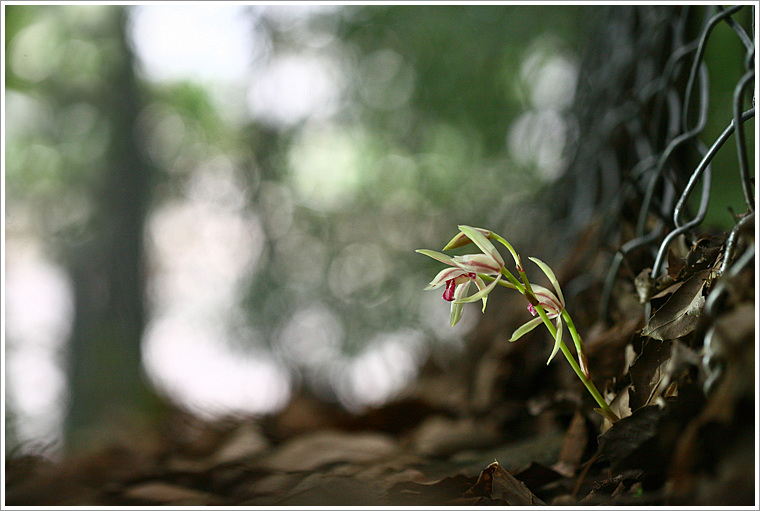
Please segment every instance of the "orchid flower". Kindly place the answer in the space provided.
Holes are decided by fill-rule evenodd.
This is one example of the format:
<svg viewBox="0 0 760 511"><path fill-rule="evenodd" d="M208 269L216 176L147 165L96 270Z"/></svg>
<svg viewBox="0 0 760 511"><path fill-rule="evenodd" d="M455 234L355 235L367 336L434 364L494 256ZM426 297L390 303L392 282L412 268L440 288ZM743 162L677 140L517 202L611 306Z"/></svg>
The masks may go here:
<svg viewBox="0 0 760 511"><path fill-rule="evenodd" d="M529 259L540 267L550 281L557 294L542 286L533 284L531 288L538 302L546 312L548 319L556 319L556 328L555 343L551 355L547 361L548 365L559 350L562 343L563 325L563 319L567 320L565 309L565 300L557 278L551 268L539 259L530 257ZM534 318L524 324L515 331L509 341L513 342L534 329L542 322L542 318L537 317L537 311L533 305L529 304L527 308ZM585 352L581 343L575 342L578 350L579 365L582 371L588 376L588 369Z"/></svg>
<svg viewBox="0 0 760 511"><path fill-rule="evenodd" d="M464 226L460 226L461 231L471 240L476 243L483 253L458 256L451 257L441 253L424 249L417 250L417 252L452 266L439 272L425 289L430 290L438 288L445 284L443 299L452 302L450 320L452 326L456 325L461 318L463 310L463 304L481 299L483 303L482 311L485 311L488 295L500 281L504 262L500 254L484 235L484 231ZM474 281L479 291L471 296L466 296L470 286ZM480 274L496 277L487 287ZM450 248L451 242L446 247Z"/></svg>
<svg viewBox="0 0 760 511"><path fill-rule="evenodd" d="M487 300L487 295L498 283L498 278L487 286L478 274L481 273L491 275L500 273L500 267L497 261L484 254L477 254L451 257L431 250L419 249L417 252L452 266L439 272L424 290L432 290L445 285L443 296L444 300L451 302L451 313L450 318L451 326L456 325L461 318L463 310L461 299L466 298L471 283L474 282L482 295L483 306L481 310L485 311Z"/></svg>
<svg viewBox="0 0 760 511"><path fill-rule="evenodd" d="M539 266L549 279L555 289L556 294L547 288L533 284L531 288L539 304L544 308L549 319L556 319L556 328L555 343L547 364L552 360L560 348L562 340L563 327L562 318L562 313L565 308L565 303L563 294L555 275L551 268L540 260L536 258L528 258ZM514 342L535 328L543 322L541 317L535 317L516 329L509 341ZM533 305L529 304L528 309L533 316L537 316L537 311Z"/></svg>

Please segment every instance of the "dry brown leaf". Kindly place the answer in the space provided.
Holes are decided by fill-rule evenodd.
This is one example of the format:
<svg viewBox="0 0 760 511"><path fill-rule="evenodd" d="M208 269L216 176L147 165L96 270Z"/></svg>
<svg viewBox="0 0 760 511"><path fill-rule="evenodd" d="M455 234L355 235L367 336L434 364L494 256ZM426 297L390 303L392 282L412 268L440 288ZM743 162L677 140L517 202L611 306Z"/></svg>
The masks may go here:
<svg viewBox="0 0 760 511"><path fill-rule="evenodd" d="M590 368L596 381L605 381L621 377L627 368L626 351L626 346L629 345L636 332L643 327L643 315L616 322L613 326L607 328L601 323L596 323L584 338Z"/></svg>
<svg viewBox="0 0 760 511"><path fill-rule="evenodd" d="M630 458L642 458L642 447L656 437L658 424L663 414L662 410L655 406L647 406L634 411L632 415L618 421L599 438L600 452L607 456L610 460L613 470L617 470L624 465L638 466L638 463L630 463Z"/></svg>
<svg viewBox="0 0 760 511"><path fill-rule="evenodd" d="M673 248L669 248L667 254L667 273L673 280L677 279L681 271L685 268L686 264L683 257L675 252Z"/></svg>
<svg viewBox="0 0 760 511"><path fill-rule="evenodd" d="M302 436L291 440L279 448L276 452L257 463L261 468L277 471L289 472L312 471L329 464L338 463L370 463L387 457L398 452L397 443L389 436L377 433L349 433L328 430Z"/></svg>
<svg viewBox="0 0 760 511"><path fill-rule="evenodd" d="M281 499L277 501L277 505L296 506L324 506L329 507L338 506L379 505L385 501L387 488L378 482L365 481L352 477L338 476L331 474L316 472L305 477Z"/></svg>
<svg viewBox="0 0 760 511"><path fill-rule="evenodd" d="M388 491L388 500L395 505L430 505L434 504L445 505L453 505L455 501L463 499L481 499L483 495L477 496L472 493L468 496L464 495L476 484L473 477L460 474L454 476L447 477L432 483L421 483L413 481L400 482L392 486Z"/></svg>
<svg viewBox="0 0 760 511"><path fill-rule="evenodd" d="M634 278L634 284L639 301L642 304L647 303L654 292L654 283L651 277L651 268L645 268Z"/></svg>
<svg viewBox="0 0 760 511"><path fill-rule="evenodd" d="M663 369L671 355L670 342L659 342L643 337L639 339L641 343L640 352L628 370L632 385L629 391L629 408L634 411L648 404L653 391L657 386L662 378Z"/></svg>
<svg viewBox="0 0 760 511"><path fill-rule="evenodd" d="M575 471L580 464L588 444L588 431L585 417L580 411L576 411L566 432L562 447L560 451L558 462L552 466L554 470L566 477L572 477Z"/></svg>
<svg viewBox="0 0 760 511"><path fill-rule="evenodd" d="M712 276L712 270L707 269L696 273L681 285L670 297L651 317L642 334L658 340L668 340L682 337L690 333L695 329L705 303L704 290L709 287Z"/></svg>
<svg viewBox="0 0 760 511"><path fill-rule="evenodd" d="M149 481L130 488L124 492L123 497L134 502L142 504L171 505L179 506L184 505L197 505L201 506L210 505L221 505L223 501L213 495L197 490L162 481Z"/></svg>
<svg viewBox="0 0 760 511"><path fill-rule="evenodd" d="M563 478L563 475L557 471L540 463L532 462L530 464L514 473L515 478L521 481L532 491L536 491L547 485L549 485Z"/></svg>
<svg viewBox="0 0 760 511"><path fill-rule="evenodd" d="M492 500L499 501L504 501L507 505L516 506L544 505L544 503L530 491L525 484L517 479L508 472L496 461L483 470L476 484L464 496L480 496L484 494L488 495Z"/></svg>
<svg viewBox="0 0 760 511"><path fill-rule="evenodd" d="M678 384L682 377L687 374L689 369L693 367L699 367L701 363L701 358L696 352L684 344L678 341L672 341L669 358L667 359L667 363L663 364L658 372L656 381L651 381L651 391L647 404L656 404L660 398L675 397L678 393Z"/></svg>
<svg viewBox="0 0 760 511"><path fill-rule="evenodd" d="M422 455L445 456L464 450L492 445L500 439L497 425L493 420L468 418L452 419L441 416L433 416L424 421L417 429L413 437L413 444L416 452Z"/></svg>
<svg viewBox="0 0 760 511"><path fill-rule="evenodd" d="M240 425L237 429L226 441L213 456L212 461L213 464L222 464L254 456L262 453L269 447L269 443L260 430L255 424L248 422Z"/></svg>

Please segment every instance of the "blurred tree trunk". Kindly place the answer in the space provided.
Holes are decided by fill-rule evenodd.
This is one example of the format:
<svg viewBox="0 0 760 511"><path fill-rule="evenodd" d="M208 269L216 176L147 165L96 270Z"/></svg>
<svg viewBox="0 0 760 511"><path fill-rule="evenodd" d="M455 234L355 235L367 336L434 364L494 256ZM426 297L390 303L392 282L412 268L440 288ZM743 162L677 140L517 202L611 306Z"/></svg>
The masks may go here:
<svg viewBox="0 0 760 511"><path fill-rule="evenodd" d="M108 119L111 130L105 169L92 191L94 208L92 234L87 242L70 255L69 262L75 289L75 317L70 343L69 376L70 402L65 427L66 449L71 452L104 441L113 440L114 425L129 427L154 415L158 401L144 377L141 362L141 341L145 320L144 302L145 280L143 234L150 189L151 167L140 154L135 126L142 105L133 67L134 60L126 35L127 13L124 8L114 9L119 57L107 66L110 72L93 99Z"/></svg>

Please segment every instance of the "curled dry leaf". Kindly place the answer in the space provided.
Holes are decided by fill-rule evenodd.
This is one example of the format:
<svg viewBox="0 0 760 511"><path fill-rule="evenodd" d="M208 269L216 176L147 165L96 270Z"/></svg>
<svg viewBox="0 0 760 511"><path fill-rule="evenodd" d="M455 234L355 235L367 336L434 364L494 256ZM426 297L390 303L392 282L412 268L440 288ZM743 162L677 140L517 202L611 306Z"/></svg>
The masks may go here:
<svg viewBox="0 0 760 511"><path fill-rule="evenodd" d="M639 301L642 305L649 300L653 293L654 283L651 277L651 268L645 268L634 278L634 284Z"/></svg>
<svg viewBox="0 0 760 511"><path fill-rule="evenodd" d="M475 485L465 493L465 497L474 496L488 496L493 500L502 501L511 506L545 505L542 501L532 493L524 483L513 476L501 467L498 461L494 461L482 471Z"/></svg>
<svg viewBox="0 0 760 511"><path fill-rule="evenodd" d="M498 462L494 461L481 471L476 481L471 477L460 474L442 479L432 483L403 482L393 485L388 491L388 500L396 504L403 504L412 505L436 503L442 505L460 505L497 504L515 506L545 505L523 482L517 479L501 467Z"/></svg>
<svg viewBox="0 0 760 511"><path fill-rule="evenodd" d="M684 282L652 316L647 325L643 330L642 334L658 340L668 340L682 337L694 331L705 304L705 290L709 287L713 275L712 270L707 269L698 272Z"/></svg>
<svg viewBox="0 0 760 511"><path fill-rule="evenodd" d="M670 356L670 342L660 342L644 337L639 338L641 345L639 353L629 368L629 374L631 381L631 387L629 391L629 405L632 411L636 410L650 403L650 397L662 378L662 372Z"/></svg>
<svg viewBox="0 0 760 511"><path fill-rule="evenodd" d="M653 406L648 406L635 411L632 415L618 421L609 429L599 437L600 452L608 457L614 470L629 466L639 467L642 463L637 459L632 461L632 459L646 457L646 454L642 454L642 448L657 435L657 427L663 412L660 408Z"/></svg>

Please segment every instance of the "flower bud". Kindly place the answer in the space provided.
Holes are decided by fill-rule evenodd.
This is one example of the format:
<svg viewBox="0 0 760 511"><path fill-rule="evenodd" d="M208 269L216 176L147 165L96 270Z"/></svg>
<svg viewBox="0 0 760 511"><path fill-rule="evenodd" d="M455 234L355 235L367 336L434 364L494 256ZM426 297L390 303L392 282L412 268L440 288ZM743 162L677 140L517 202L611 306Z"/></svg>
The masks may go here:
<svg viewBox="0 0 760 511"><path fill-rule="evenodd" d="M472 241L469 237L462 232L459 232L444 248L443 250L448 250L456 248L470 244ZM484 235L486 239L491 239L492 235L492 231L484 229L478 228L474 228L479 232Z"/></svg>

